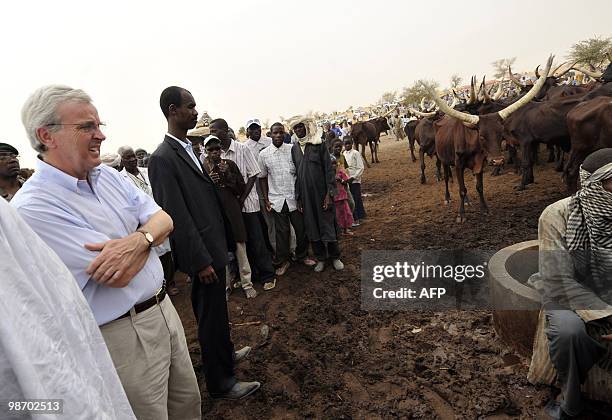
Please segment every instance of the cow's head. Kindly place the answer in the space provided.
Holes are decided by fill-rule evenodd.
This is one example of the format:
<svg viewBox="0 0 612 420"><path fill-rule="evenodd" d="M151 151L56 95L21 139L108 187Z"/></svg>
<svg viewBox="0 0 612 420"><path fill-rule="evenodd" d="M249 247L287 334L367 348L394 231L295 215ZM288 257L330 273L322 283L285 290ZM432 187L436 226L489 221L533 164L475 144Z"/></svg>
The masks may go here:
<svg viewBox="0 0 612 420"><path fill-rule="evenodd" d="M503 109L497 112L480 115L472 115L457 110L450 107L441 99L438 96L432 88L428 87L431 96L438 105L439 109L451 117L461 120L466 126L478 129L479 142L492 163L498 165L503 163L503 158L501 148L501 144L503 137L504 126L503 121L508 118L511 114L532 100L542 88L547 79L554 56L550 55L544 73L538 80L534 87L525 95L520 99Z"/></svg>
<svg viewBox="0 0 612 420"><path fill-rule="evenodd" d="M477 125L479 142L481 147L485 152L489 160L494 166L498 166L504 164L504 158L501 145L502 144L504 127L503 120L498 113L492 113L479 116L479 120Z"/></svg>
<svg viewBox="0 0 612 420"><path fill-rule="evenodd" d="M375 122L376 126L379 131L379 132L386 131L390 130L392 128L389 127L387 119L384 117L379 117L375 119Z"/></svg>

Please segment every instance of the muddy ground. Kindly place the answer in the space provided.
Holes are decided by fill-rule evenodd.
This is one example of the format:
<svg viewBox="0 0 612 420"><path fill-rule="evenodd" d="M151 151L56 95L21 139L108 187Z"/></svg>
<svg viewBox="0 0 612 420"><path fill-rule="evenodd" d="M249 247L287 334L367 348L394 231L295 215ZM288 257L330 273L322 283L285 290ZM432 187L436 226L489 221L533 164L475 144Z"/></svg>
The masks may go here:
<svg viewBox="0 0 612 420"><path fill-rule="evenodd" d="M262 381L261 391L240 402L215 402L209 399L202 381L204 418L250 419L333 418L375 419L380 418L486 418L490 419L535 418L549 394L547 388L531 386L526 379L528 363L500 341L493 330L491 313L486 311L404 312L366 312L360 308L360 251L370 249L499 249L517 242L537 238L538 216L546 206L564 196L563 184L550 163L535 167L535 184L520 192L514 189L520 178L508 169L499 177L485 176L485 194L492 214L481 217L477 203L467 209L468 221L462 225L455 222L458 195L454 183L451 192L454 201L449 207L443 204L444 183L435 182L433 160L427 159L427 184L420 185L418 164L410 161L406 142L397 142L391 137L382 137L380 163L365 171L362 187L368 220L355 230L355 236L340 240L346 269L339 273L328 267L320 276L303 266L292 266L273 291L264 292L257 286L260 296L247 302L241 291L235 291L229 302L233 338L236 348L249 344L255 348L248 359L237 366L238 378ZM188 297L189 285L180 280L181 294L173 298L184 324L196 371L200 365L194 322ZM469 196L476 198L474 178L470 174L466 176ZM262 325L269 326L269 338L262 342L260 332ZM250 322L259 325L239 325Z"/></svg>

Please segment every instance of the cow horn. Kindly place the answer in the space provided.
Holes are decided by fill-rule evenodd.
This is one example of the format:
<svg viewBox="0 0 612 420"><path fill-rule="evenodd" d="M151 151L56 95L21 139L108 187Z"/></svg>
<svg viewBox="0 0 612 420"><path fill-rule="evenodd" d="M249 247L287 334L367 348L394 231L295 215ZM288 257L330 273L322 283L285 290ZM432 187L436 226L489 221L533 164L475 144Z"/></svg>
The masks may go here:
<svg viewBox="0 0 612 420"><path fill-rule="evenodd" d="M425 106L425 97L422 97L420 104L420 107L421 111L427 111L426 107Z"/></svg>
<svg viewBox="0 0 612 420"><path fill-rule="evenodd" d="M457 93L455 89L452 89L452 90L454 97L455 98L461 101L461 99Z"/></svg>
<svg viewBox="0 0 612 420"><path fill-rule="evenodd" d="M507 107L503 109L498 112L499 116L504 120L508 118L511 114L532 100L539 92L544 84L546 80L546 75L548 75L555 55L551 55L548 60L545 70L542 76L538 79L536 83L531 90L521 98Z"/></svg>
<svg viewBox="0 0 612 420"><path fill-rule="evenodd" d="M479 85L477 85L477 78L475 77L474 79L476 91L476 100L480 102L482 102L483 98L482 97L482 83Z"/></svg>
<svg viewBox="0 0 612 420"><path fill-rule="evenodd" d="M483 77L482 88L483 93L484 103L487 103L491 101L490 92L487 92L486 85L486 77L487 76Z"/></svg>
<svg viewBox="0 0 612 420"><path fill-rule="evenodd" d="M409 111L413 114L422 117L430 117L435 115L437 113L435 112L431 112L427 113L418 111L412 108L409 108Z"/></svg>
<svg viewBox="0 0 612 420"><path fill-rule="evenodd" d="M585 74L592 78L596 79L600 78L603 74L602 72L595 72L576 65L573 65L572 68Z"/></svg>
<svg viewBox="0 0 612 420"><path fill-rule="evenodd" d="M380 117L387 117L387 115L389 115L393 112L399 107L395 106L386 113Z"/></svg>
<svg viewBox="0 0 612 420"><path fill-rule="evenodd" d="M457 98L455 97L453 97L453 100L450 106L450 108L454 109L457 105L459 102Z"/></svg>
<svg viewBox="0 0 612 420"><path fill-rule="evenodd" d="M467 104L471 105L475 103L476 102L476 98L474 84L474 76L472 76L470 86L470 97L467 103Z"/></svg>
<svg viewBox="0 0 612 420"><path fill-rule="evenodd" d="M540 76L539 72L538 70L540 66L539 64L536 68L534 74L535 72L536 78L538 78L539 80Z"/></svg>
<svg viewBox="0 0 612 420"><path fill-rule="evenodd" d="M503 95L503 84L504 80L502 77L502 79L499 83L498 89L496 93L494 94L493 99L493 100L498 101L500 100L502 95Z"/></svg>
<svg viewBox="0 0 612 420"><path fill-rule="evenodd" d="M473 125L477 124L479 120L478 116L465 113L456 110L449 107L446 102L439 98L433 88L430 85L427 89L431 98L435 101L441 111L450 116L465 122Z"/></svg>
<svg viewBox="0 0 612 420"><path fill-rule="evenodd" d="M562 67L568 64L568 62L565 62L558 66L551 74L554 77L559 78L563 77L566 73L570 71L572 68L577 62L577 60L570 65L562 72L558 74L557 73Z"/></svg>
<svg viewBox="0 0 612 420"><path fill-rule="evenodd" d="M513 74L511 68L511 66L508 66L508 68L510 79L514 84L520 88L522 88L524 87L520 82Z"/></svg>

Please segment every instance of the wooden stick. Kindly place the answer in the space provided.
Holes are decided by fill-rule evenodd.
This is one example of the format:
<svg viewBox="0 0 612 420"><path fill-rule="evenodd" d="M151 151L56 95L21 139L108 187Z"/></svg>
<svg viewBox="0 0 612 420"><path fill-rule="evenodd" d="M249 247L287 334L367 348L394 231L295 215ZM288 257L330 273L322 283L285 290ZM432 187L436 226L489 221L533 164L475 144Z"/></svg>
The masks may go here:
<svg viewBox="0 0 612 420"><path fill-rule="evenodd" d="M261 321L252 321L254 322L236 323L237 324L230 323L230 325L236 327L243 326L247 326L260 325L261 323Z"/></svg>

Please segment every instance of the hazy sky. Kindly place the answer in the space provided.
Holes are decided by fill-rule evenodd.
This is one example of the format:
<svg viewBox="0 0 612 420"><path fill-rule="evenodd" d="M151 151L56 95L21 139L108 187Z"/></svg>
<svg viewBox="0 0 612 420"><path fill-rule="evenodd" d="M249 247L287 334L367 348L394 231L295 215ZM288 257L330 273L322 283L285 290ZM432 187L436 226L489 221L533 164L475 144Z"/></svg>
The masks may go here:
<svg viewBox="0 0 612 420"><path fill-rule="evenodd" d="M454 72L468 80L471 74L492 73L491 62L499 58L517 56L516 69L531 70L552 52L563 59L572 43L592 36L610 36L611 0L591 0L583 6L575 1L478 0L474 1L439 0L409 1L313 0L298 2L289 0L157 1L112 0L95 2L58 0L19 2L4 5L0 21L2 45L1 83L2 88L0 140L14 145L20 150L22 167L32 167L35 158L20 120L20 108L31 91L45 84L60 83L84 89L91 95L103 121L107 122L107 139L102 146L102 152L114 151L126 143L152 152L165 134L165 120L159 108L159 95L166 86L179 85L192 91L199 111L207 110L212 117L224 117L237 130L251 116L272 121L313 110L326 112L374 103L384 91L400 90L421 78L435 79L445 86Z"/></svg>

